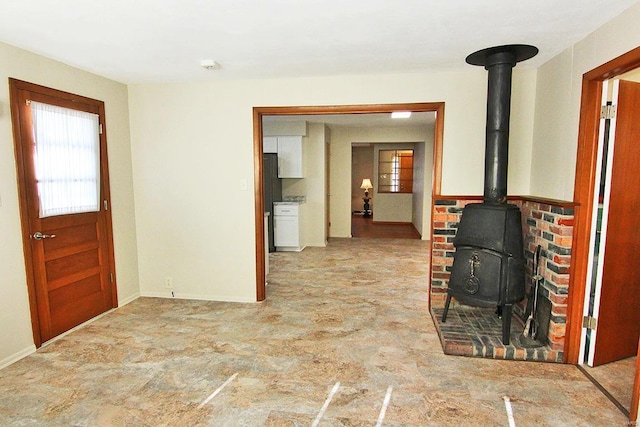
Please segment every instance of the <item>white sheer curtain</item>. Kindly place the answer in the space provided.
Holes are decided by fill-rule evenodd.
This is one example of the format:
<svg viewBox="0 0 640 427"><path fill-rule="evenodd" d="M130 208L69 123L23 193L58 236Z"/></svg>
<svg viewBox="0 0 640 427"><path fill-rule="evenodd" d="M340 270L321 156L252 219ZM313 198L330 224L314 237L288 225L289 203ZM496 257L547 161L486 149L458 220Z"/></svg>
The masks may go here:
<svg viewBox="0 0 640 427"><path fill-rule="evenodd" d="M38 186L40 218L58 215L97 211L99 210L100 187L100 152L98 115L42 103L31 101L31 107L35 147L35 169Z"/></svg>

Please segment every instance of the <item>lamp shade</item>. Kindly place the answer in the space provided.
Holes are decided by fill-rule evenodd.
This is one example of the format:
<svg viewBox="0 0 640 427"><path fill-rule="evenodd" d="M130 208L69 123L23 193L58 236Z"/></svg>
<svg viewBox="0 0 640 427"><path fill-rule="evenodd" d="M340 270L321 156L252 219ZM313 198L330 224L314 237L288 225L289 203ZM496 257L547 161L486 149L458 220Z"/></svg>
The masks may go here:
<svg viewBox="0 0 640 427"><path fill-rule="evenodd" d="M362 180L362 183L360 188L363 189L367 190L373 188L371 181L369 178L366 178Z"/></svg>

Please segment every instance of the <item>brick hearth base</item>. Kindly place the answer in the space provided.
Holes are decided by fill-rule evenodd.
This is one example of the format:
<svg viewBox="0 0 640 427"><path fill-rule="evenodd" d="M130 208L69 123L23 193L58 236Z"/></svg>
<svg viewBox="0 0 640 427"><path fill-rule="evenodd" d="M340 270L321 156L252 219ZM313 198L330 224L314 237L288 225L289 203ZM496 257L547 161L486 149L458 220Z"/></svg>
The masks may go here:
<svg viewBox="0 0 640 427"><path fill-rule="evenodd" d="M522 322L517 316L513 317L511 324L511 345L502 345L501 334L502 321L495 315L495 308L483 308L458 305L451 307L448 313L446 324L441 322L443 309L438 307L433 307L431 312L445 354L511 360L521 360L555 362L562 362L562 352L553 350L548 346L533 348L524 347L527 343L520 341L523 328Z"/></svg>

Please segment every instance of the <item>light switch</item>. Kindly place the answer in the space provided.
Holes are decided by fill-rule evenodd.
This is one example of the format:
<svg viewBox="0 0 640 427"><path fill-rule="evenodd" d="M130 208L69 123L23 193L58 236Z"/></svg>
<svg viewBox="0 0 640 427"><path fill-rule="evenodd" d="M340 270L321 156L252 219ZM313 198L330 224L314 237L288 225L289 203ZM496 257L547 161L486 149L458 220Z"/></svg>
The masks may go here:
<svg viewBox="0 0 640 427"><path fill-rule="evenodd" d="M240 190L243 191L247 191L248 189L248 181L245 179L241 179L240 182Z"/></svg>

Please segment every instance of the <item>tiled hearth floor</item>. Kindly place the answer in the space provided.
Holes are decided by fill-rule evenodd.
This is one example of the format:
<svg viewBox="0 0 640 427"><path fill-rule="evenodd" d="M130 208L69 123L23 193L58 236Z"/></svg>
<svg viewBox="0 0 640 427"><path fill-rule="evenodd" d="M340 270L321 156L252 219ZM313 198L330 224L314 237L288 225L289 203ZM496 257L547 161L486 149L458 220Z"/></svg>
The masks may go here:
<svg viewBox="0 0 640 427"><path fill-rule="evenodd" d="M331 239L327 248L307 248L301 253L273 253L266 301L262 303L227 303L149 298L141 298L52 343L0 371L0 426L392 426L505 426L509 424L504 397L509 397L516 426L625 426L626 418L575 366L452 356L444 355L427 306L429 245L425 241L385 239Z"/></svg>
<svg viewBox="0 0 640 427"><path fill-rule="evenodd" d="M523 323L513 316L511 326L510 345L504 345L502 341L502 321L495 313L495 308L472 307L460 305L456 306L452 305L449 310L446 322L441 323L443 308L432 308L434 323L439 334L444 353L452 355L469 356L513 360L523 360L557 362L562 362L562 353L551 349L546 345L537 344L532 340L522 339Z"/></svg>

